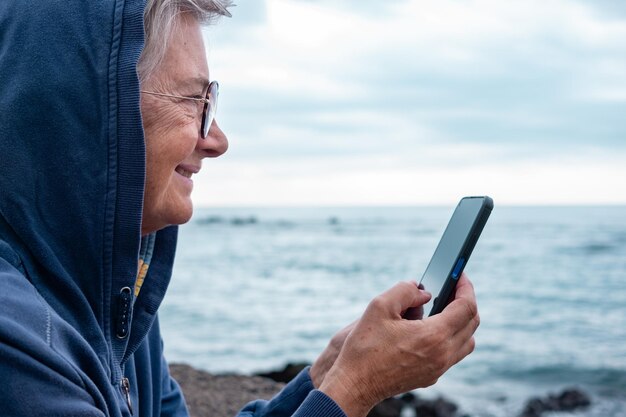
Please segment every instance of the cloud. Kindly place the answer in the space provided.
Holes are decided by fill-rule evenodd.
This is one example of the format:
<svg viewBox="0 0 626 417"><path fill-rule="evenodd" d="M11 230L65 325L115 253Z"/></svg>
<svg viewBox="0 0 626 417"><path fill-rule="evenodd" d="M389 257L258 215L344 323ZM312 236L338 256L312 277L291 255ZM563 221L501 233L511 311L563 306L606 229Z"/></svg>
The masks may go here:
<svg viewBox="0 0 626 417"><path fill-rule="evenodd" d="M604 168L623 173L621 160L626 160L626 45L626 9L618 2L606 0L591 4L571 0L508 2L495 0L354 2L271 0L239 4L232 20L206 31L211 72L222 84L218 120L231 137L231 150L218 165L230 173L255 172L255 189L271 190L296 178L303 193L320 197L321 170L336 187L362 179L364 186L384 177L386 184L438 172L439 181L446 184L448 171L500 188L488 175L498 169L500 178L512 178L515 169L520 176L537 166L579 178L559 158L586 159L591 144L602 155L616 157L603 163L596 160L581 171L592 178L606 180ZM520 184L537 187L527 201L543 201L573 198L573 193L546 184L545 175ZM340 201L366 202L365 193L346 186L328 194ZM254 193L232 183L232 174L227 182L243 194L239 198L226 191L234 203ZM264 194L268 202L283 200L269 191ZM582 180L593 196L597 188ZM615 200L607 190L604 200ZM286 181L289 171L298 173ZM385 188L401 194L393 185ZM245 18L237 22L240 10ZM214 201L200 197L203 203Z"/></svg>
<svg viewBox="0 0 626 417"><path fill-rule="evenodd" d="M427 205L452 204L464 195L491 195L499 205L540 204L624 204L623 194L615 191L622 189L626 171L622 158L597 152L593 157L551 155L538 159L513 161L509 159L494 160L478 165L463 165L431 166L427 165L395 166L391 160L370 159L368 164L349 164L338 171L335 165L342 163L339 159L314 159L277 165L264 161L257 164L216 162L207 168L211 185L196 184L207 191L196 196L196 204L203 206L299 206L388 205Z"/></svg>

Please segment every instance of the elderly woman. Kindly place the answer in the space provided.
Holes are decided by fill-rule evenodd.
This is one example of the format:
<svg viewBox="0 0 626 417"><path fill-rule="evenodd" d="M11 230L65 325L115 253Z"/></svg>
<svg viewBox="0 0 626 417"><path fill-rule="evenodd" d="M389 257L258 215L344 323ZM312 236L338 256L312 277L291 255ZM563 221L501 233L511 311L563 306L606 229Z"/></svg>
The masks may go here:
<svg viewBox="0 0 626 417"><path fill-rule="evenodd" d="M178 225L188 221L192 213L193 176L200 171L203 159L221 156L229 146L215 119L218 84L210 78L200 26L227 12L227 2L215 0L124 0L24 2L4 0L0 4L0 339L0 408L2 415L89 416L188 416L184 398L164 361L157 312L171 276ZM242 410L242 416L363 416L381 399L415 388L431 385L450 367L471 352L478 319L471 283L463 276L454 301L440 315L422 320L406 320L406 310L419 308L431 297L414 283L402 282L372 301L359 321L338 333L311 368L305 370L271 401L255 401Z"/></svg>

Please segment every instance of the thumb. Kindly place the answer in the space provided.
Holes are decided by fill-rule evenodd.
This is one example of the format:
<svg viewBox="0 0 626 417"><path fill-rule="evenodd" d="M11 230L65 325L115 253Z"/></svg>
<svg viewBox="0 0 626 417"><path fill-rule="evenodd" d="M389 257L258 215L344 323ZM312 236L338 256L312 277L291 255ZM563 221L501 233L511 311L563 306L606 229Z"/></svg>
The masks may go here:
<svg viewBox="0 0 626 417"><path fill-rule="evenodd" d="M418 288L418 284L413 281L403 281L398 283L388 290L376 297L368 306L368 310L376 310L378 315L383 315L388 317L401 318L403 313L410 308L418 307L426 303L431 297L430 293Z"/></svg>

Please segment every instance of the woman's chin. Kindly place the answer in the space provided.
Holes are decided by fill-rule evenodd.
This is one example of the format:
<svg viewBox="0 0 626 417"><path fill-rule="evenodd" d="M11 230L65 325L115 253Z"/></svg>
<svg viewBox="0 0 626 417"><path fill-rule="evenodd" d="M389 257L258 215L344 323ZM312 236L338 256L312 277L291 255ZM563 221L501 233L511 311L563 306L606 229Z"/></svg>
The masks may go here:
<svg viewBox="0 0 626 417"><path fill-rule="evenodd" d="M168 225L181 225L187 223L191 218L193 214L193 206L190 199L184 206L179 208L172 214Z"/></svg>
<svg viewBox="0 0 626 417"><path fill-rule="evenodd" d="M142 220L142 235L146 235L152 233L169 226L176 225L181 225L186 223L191 219L193 212L193 205L190 198L185 204L180 204L175 207L164 207L163 210L159 210L155 212L147 213L144 209L144 217Z"/></svg>

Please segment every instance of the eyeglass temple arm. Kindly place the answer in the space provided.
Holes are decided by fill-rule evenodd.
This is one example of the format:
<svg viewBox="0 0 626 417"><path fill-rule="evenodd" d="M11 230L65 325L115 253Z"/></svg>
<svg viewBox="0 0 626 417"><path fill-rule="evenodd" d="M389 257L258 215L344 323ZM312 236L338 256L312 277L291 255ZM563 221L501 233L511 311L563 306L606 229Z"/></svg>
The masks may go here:
<svg viewBox="0 0 626 417"><path fill-rule="evenodd" d="M153 92L142 90L139 91L142 93L166 97L174 98L191 100L198 101L205 103L205 104L210 102L210 100L206 98L200 98L190 97L180 96L168 94Z"/></svg>

